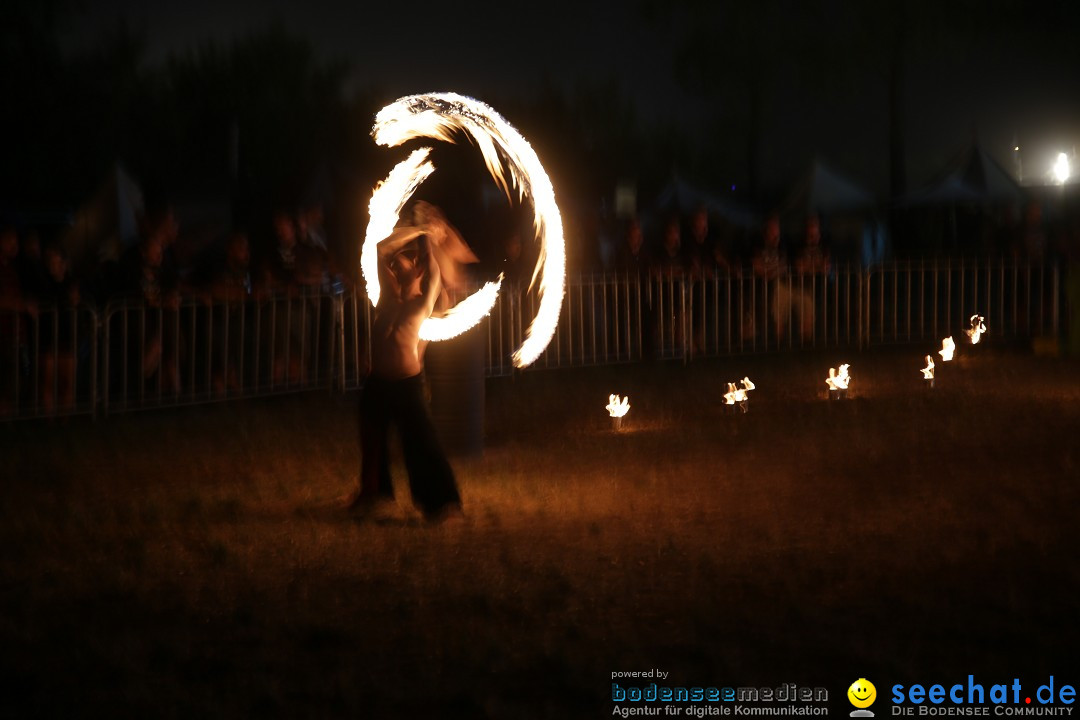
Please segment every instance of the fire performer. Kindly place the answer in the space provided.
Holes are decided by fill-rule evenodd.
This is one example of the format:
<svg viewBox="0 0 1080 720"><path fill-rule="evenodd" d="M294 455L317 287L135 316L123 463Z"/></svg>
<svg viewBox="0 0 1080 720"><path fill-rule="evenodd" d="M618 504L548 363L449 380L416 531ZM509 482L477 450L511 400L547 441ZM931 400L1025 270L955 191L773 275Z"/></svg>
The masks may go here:
<svg viewBox="0 0 1080 720"><path fill-rule="evenodd" d="M372 366L363 387L360 402L361 469L359 490L349 502L349 509L363 514L392 512L396 506L389 465L389 430L396 425L400 436L413 501L430 521L444 521L463 517L455 476L440 444L426 404L423 359L427 343L418 336L423 322L432 315L447 288L454 290L463 279L462 265L478 260L438 209L424 202L415 206L413 226L399 226L377 245L378 273L382 289L372 329Z"/></svg>

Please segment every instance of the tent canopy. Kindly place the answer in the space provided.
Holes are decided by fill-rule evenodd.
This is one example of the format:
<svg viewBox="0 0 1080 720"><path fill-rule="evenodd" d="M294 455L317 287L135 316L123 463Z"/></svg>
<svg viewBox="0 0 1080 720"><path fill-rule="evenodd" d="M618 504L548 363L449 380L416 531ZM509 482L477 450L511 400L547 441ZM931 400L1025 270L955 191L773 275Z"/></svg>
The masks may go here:
<svg viewBox="0 0 1080 720"><path fill-rule="evenodd" d="M733 225L744 229L754 227L757 223L757 218L753 212L730 201L722 199L713 192L692 184L677 174L673 175L658 195L653 205L656 213L661 214L678 213L682 215L694 212L701 208L705 208L710 216L722 218Z"/></svg>
<svg viewBox="0 0 1080 720"><path fill-rule="evenodd" d="M124 250L136 240L138 232L138 221L143 212L143 194L140 187L120 164L116 164L103 180L92 198L78 209L70 228L63 238L62 243L74 267L117 259Z"/></svg>
<svg viewBox="0 0 1080 720"><path fill-rule="evenodd" d="M947 164L935 179L925 187L902 198L898 204L902 206L944 206L962 204L985 204L1022 203L1025 198L1024 192L1017 182L991 157L978 144L974 144Z"/></svg>
<svg viewBox="0 0 1080 720"><path fill-rule="evenodd" d="M875 209L877 204L873 195L858 184L837 172L819 159L815 159L791 189L780 209L780 214L784 216L799 216L803 217L816 214L856 213Z"/></svg>

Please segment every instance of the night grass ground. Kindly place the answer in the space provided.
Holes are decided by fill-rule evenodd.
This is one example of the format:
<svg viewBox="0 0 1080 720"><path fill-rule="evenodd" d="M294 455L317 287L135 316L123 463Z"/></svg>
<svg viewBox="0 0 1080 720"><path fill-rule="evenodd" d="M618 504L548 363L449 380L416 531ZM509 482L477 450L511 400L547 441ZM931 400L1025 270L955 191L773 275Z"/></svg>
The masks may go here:
<svg viewBox="0 0 1080 720"><path fill-rule="evenodd" d="M462 526L358 522L332 506L353 485L358 461L354 398L317 394L89 420L3 425L0 522L0 715L17 717L156 717L551 718L610 717L612 672L661 668L672 686L780 685L828 687L835 716L846 716L844 689L859 676L877 683L882 717L892 683L1012 682L1077 682L1080 437L1080 364L983 346L942 367L933 393L922 387L920 350L733 359L713 362L537 372L487 382L487 448L482 457L454 460L469 519ZM726 383L747 374L757 383L747 415L730 414L718 404ZM852 362L852 399L830 403L822 398L828 366ZM630 394L632 408L622 432L614 433L603 408L609 392ZM395 479L407 506L407 492L400 465Z"/></svg>

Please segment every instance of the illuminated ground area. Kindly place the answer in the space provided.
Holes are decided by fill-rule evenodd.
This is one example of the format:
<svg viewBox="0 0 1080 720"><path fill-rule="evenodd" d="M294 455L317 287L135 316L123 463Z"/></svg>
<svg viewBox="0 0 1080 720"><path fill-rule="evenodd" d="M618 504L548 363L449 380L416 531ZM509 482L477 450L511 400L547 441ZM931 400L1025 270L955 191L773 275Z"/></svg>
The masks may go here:
<svg viewBox="0 0 1080 720"><path fill-rule="evenodd" d="M1068 673L1080 635L1074 615L1080 578L1075 558L1080 467L1080 366L983 346L942 367L933 393L919 379L924 350L544 372L488 382L488 447L482 458L455 461L470 521L457 527L358 523L330 507L352 484L358 459L353 400L320 395L56 424L26 424L3 427L4 489L0 513L0 665L11 689L0 701L0 715L415 717L608 717L612 671L663 668L673 684L827 686L838 702L853 678L870 677L884 696L893 682L960 682L971 672L988 679L1038 681ZM829 365L851 362L852 400L830 403L822 398ZM718 406L727 383L746 375L756 383L746 416ZM603 407L614 392L631 396L624 432L614 434Z"/></svg>

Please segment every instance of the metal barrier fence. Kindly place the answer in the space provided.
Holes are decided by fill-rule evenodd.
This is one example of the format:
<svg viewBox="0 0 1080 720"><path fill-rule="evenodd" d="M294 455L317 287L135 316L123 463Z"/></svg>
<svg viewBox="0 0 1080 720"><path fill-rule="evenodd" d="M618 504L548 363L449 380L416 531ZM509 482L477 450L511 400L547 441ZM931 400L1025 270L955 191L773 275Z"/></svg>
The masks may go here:
<svg viewBox="0 0 1080 720"><path fill-rule="evenodd" d="M105 413L149 407L199 403L216 400L290 392L328 387L335 368L334 355L340 344L341 300L339 295L305 294L239 302L207 302L187 301L175 307L152 307L141 302L123 301L109 303L102 318L102 409Z"/></svg>
<svg viewBox="0 0 1080 720"><path fill-rule="evenodd" d="M1029 265L1008 260L972 261L946 259L941 261L896 263L871 269L867 274L865 305L868 309L863 330L868 343L889 344L941 338L969 328L969 318L974 314L983 315L994 336L1014 338L1057 334L1060 328L1061 280L1057 265Z"/></svg>
<svg viewBox="0 0 1080 720"><path fill-rule="evenodd" d="M54 305L42 305L30 314L8 310L0 312L0 420L16 417L66 416L93 413L96 406L99 350L98 345L98 315L94 308L87 305L75 307L58 307Z"/></svg>
<svg viewBox="0 0 1080 720"><path fill-rule="evenodd" d="M749 270L707 273L704 277L600 274L570 277L557 330L547 350L532 367L541 369L665 359L678 360L804 348L853 347L939 340L967 329L970 314L983 314L994 338L1018 338L1059 333L1062 285L1057 267L994 260L901 262L871 268L843 267L826 274L788 274L766 281ZM91 307L40 309L35 316L0 310L0 419L112 412L317 389L343 391L359 387L370 363L371 306L363 294L303 294L215 304L191 300L174 307L153 307L130 301L111 302L100 313ZM538 299L527 287L507 285L478 332L486 333L486 375L507 375L513 371L511 359L537 309Z"/></svg>

